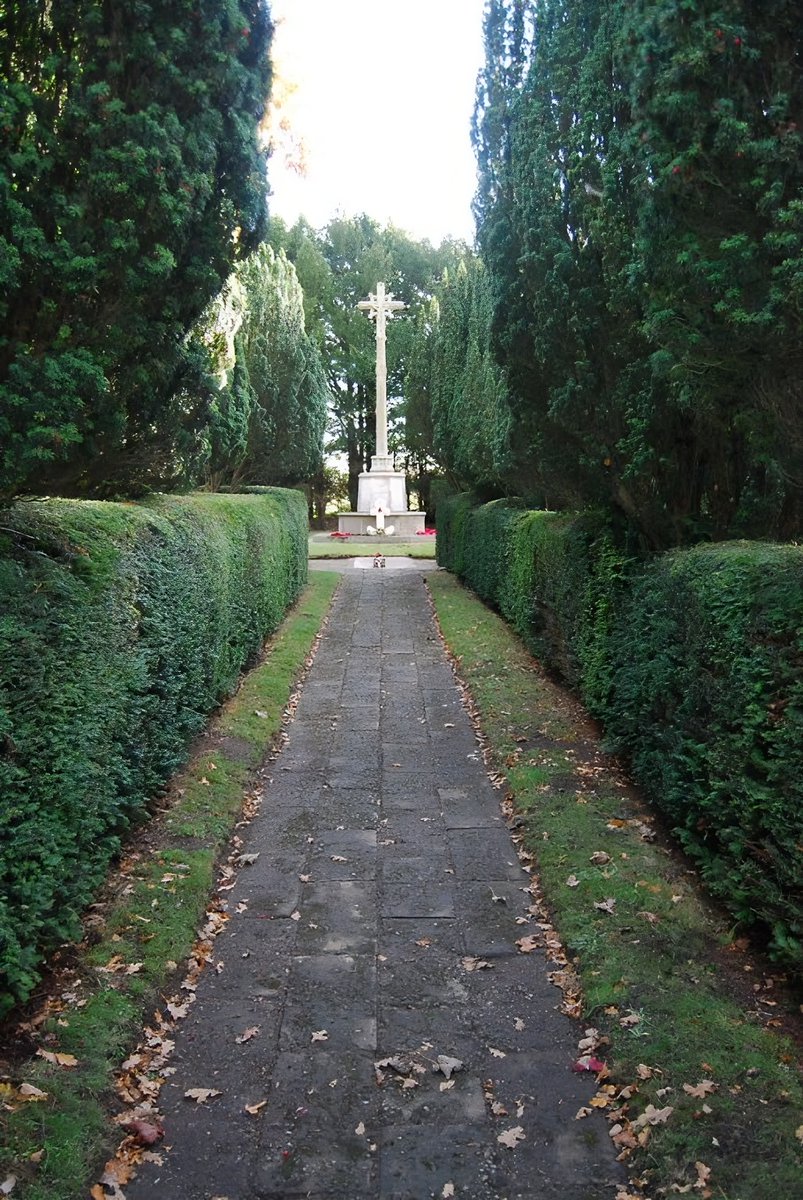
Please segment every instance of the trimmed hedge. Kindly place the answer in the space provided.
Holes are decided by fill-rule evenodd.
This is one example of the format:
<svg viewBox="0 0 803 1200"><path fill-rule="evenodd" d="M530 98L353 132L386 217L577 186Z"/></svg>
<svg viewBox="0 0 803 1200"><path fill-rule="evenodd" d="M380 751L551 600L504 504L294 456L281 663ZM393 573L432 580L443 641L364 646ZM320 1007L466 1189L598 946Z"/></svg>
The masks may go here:
<svg viewBox="0 0 803 1200"><path fill-rule="evenodd" d="M200 731L210 710L232 691L243 668L255 655L307 581L307 510L301 492L265 488L260 494L156 497L140 505L62 500L20 504L0 517L0 1010L31 993L43 952L78 933L80 913L91 899L127 829L146 814L148 804L184 758L190 739Z"/></svg>
<svg viewBox="0 0 803 1200"><path fill-rule="evenodd" d="M602 720L613 747L628 756L634 779L668 819L710 888L739 920L768 927L771 953L800 972L803 968L803 868L800 850L803 831L803 547L741 542L706 545L662 555L646 563L629 559L618 550L601 517L527 512L500 502L475 508L469 496L460 496L442 506L438 534L438 562L458 575L511 622L534 654L578 691L592 712Z"/></svg>

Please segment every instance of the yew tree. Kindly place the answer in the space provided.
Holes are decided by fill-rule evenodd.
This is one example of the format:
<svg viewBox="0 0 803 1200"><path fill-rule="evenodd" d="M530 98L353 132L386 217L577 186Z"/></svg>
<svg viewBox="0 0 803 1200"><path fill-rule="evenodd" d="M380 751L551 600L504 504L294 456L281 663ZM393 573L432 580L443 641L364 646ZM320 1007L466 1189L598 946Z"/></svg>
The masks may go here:
<svg viewBox="0 0 803 1200"><path fill-rule="evenodd" d="M0 25L0 501L32 491L95 496L135 490L148 482L168 483L182 468L183 443L206 419L207 394L192 379L204 375L187 334L234 266L260 242L265 216L265 159L257 133L268 96L271 25L265 0L139 0L127 5L89 0L9 0Z"/></svg>

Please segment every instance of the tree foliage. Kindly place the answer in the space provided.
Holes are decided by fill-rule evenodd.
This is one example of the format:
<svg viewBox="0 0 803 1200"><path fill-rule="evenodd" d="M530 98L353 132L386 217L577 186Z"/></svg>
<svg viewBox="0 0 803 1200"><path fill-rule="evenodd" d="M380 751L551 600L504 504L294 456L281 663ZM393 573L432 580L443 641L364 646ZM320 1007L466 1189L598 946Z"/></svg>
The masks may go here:
<svg viewBox="0 0 803 1200"><path fill-rule="evenodd" d="M306 332L302 292L295 271L282 251L277 254L266 242L240 266L215 305L207 326L200 331L201 340L219 357L224 381L212 402L204 472L209 485L292 484L308 479L321 469L323 441L329 392L319 350Z"/></svg>
<svg viewBox="0 0 803 1200"><path fill-rule="evenodd" d="M417 450L431 453L457 486L470 483L478 492L496 495L513 476L510 449L510 414L504 375L494 359L491 343L492 298L485 269L476 257L467 256L445 277L432 300L420 314L407 375L407 400L408 422Z"/></svg>
<svg viewBox="0 0 803 1200"><path fill-rule="evenodd" d="M649 5L599 0L491 0L486 13L486 63L479 85L474 134L479 166L478 239L493 294L492 339L498 359L505 365L509 402L530 495L560 506L603 502L625 517L654 548L696 538L756 533L790 537L799 529L803 460L800 399L803 221L800 118L803 102L797 5L787 0L657 0Z"/></svg>
<svg viewBox="0 0 803 1200"><path fill-rule="evenodd" d="M186 335L239 259L245 257L261 240L267 180L257 132L268 94L271 27L265 0L140 0L128 5L99 4L96 0L9 0L0 23L0 295L0 500L29 491L96 495L170 480L180 468L186 440L205 419L204 363Z"/></svg>
<svg viewBox="0 0 803 1200"><path fill-rule="evenodd" d="M406 304L408 310L390 324L387 343L389 438L390 449L403 452L407 449L403 397L404 381L413 342L416 313L428 302L445 268L459 258L461 247L448 242L437 248L413 239L394 226L382 227L366 215L348 218L338 217L317 233L302 220L288 231L279 221L271 225L271 243L283 249L295 267L304 291L304 303L308 330L320 348L325 364L331 399L328 449L345 454L348 466L350 502L356 508L359 473L368 469L375 446L375 334L372 322L356 306L383 280L391 293Z"/></svg>

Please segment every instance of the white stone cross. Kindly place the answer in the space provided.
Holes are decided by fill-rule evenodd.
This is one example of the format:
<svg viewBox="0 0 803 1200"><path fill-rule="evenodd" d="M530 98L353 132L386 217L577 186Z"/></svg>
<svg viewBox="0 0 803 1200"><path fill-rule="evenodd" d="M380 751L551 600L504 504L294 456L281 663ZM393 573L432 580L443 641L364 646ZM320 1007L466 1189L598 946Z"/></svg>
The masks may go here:
<svg viewBox="0 0 803 1200"><path fill-rule="evenodd" d="M403 302L393 299L391 293L385 293L385 284L379 281L375 294L370 294L369 299L360 301L357 306L360 310L366 310L371 318L376 320L376 454L373 459L372 468L382 470L392 469L392 461L388 459L387 436L387 376L386 353L386 319L407 306Z"/></svg>

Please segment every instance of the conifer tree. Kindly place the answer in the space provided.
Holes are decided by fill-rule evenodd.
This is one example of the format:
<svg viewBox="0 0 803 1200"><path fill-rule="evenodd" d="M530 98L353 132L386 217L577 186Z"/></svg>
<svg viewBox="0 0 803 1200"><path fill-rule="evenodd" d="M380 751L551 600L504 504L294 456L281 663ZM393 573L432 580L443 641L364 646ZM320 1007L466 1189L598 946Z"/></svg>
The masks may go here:
<svg viewBox="0 0 803 1200"><path fill-rule="evenodd" d="M268 94L270 22L265 0L140 0L135 4L104 4L94 0L10 0L0 21L0 405L0 499L31 491L102 495L167 481L182 470L182 440L206 419L202 363L195 359L187 334L236 262L258 245L264 222L266 178L257 132Z"/></svg>

